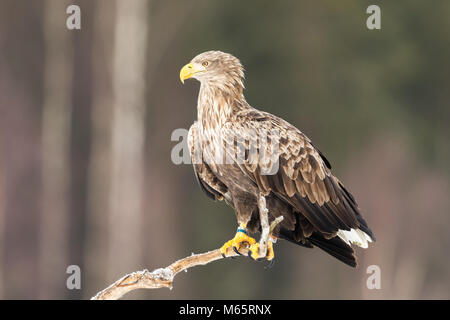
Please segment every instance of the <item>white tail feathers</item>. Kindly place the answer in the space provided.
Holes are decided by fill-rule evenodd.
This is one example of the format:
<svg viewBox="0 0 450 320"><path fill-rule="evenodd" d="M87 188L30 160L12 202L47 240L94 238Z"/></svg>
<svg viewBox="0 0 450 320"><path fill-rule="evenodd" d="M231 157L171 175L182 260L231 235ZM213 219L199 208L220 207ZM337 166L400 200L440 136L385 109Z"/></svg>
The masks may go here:
<svg viewBox="0 0 450 320"><path fill-rule="evenodd" d="M352 244L356 245L362 248L368 248L368 242L372 242L372 241L371 237L359 229L352 229L349 231L344 230L340 230L336 233L341 239L349 245Z"/></svg>

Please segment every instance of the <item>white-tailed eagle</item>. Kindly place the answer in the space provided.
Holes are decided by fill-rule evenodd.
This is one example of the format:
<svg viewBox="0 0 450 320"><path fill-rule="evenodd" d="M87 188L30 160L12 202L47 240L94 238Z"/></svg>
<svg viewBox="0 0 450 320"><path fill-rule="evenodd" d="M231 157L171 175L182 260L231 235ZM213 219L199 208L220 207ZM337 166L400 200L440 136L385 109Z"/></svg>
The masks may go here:
<svg viewBox="0 0 450 320"><path fill-rule="evenodd" d="M255 260L264 259L274 261L273 243L279 238L310 248L316 246L354 268L357 263L351 244L366 248L375 238L363 217L353 196L331 172L330 163L302 132L286 121L269 113L257 110L248 104L243 95L244 70L239 60L230 54L217 51L209 51L198 55L180 71L181 82L191 77L201 81L197 108L199 117L189 130L188 143L196 177L203 191L212 199L225 200L236 212L238 227L235 237L222 246L221 251L224 255L230 246L236 250L249 245L249 256ZM248 234L261 231L260 211L267 211L269 222L283 215L283 221L271 231L266 256L259 256L258 242Z"/></svg>

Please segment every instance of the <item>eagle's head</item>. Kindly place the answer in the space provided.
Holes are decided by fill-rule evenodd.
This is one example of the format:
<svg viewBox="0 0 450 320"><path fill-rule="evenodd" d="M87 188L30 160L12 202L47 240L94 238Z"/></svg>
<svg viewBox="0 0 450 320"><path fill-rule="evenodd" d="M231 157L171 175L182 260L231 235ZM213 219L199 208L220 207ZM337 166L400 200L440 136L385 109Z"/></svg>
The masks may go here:
<svg viewBox="0 0 450 320"><path fill-rule="evenodd" d="M184 80L191 78L194 78L198 80L203 84L214 87L225 88L231 86L238 86L243 88L244 72L243 66L237 58L230 54L219 51L208 51L198 55L191 60L192 61L183 67L180 72L180 79L184 84Z"/></svg>

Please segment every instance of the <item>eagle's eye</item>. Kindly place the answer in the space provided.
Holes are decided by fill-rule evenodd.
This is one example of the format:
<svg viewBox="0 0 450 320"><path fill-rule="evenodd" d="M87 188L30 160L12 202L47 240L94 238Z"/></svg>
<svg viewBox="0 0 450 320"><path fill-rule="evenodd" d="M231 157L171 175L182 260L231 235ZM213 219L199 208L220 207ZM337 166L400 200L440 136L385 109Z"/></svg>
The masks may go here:
<svg viewBox="0 0 450 320"><path fill-rule="evenodd" d="M208 61L204 61L202 64L203 67L207 67L209 64L209 62Z"/></svg>

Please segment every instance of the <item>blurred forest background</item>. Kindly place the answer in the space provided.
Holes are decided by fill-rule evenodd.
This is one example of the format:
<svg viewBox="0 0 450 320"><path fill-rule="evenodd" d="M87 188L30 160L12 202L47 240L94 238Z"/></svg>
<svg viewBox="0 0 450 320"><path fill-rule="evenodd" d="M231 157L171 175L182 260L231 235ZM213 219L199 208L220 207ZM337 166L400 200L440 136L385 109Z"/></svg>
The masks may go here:
<svg viewBox="0 0 450 320"><path fill-rule="evenodd" d="M246 97L250 104L285 118L305 132L330 160L335 173L354 194L378 241L366 251L357 249L359 269L351 269L317 249L310 250L279 241L276 250L276 264L269 270L248 259L224 260L178 275L173 290L136 291L125 298L173 298L362 299L450 299L450 125L450 1L281 1L135 0L127 1L1 0L0 5L0 299L87 299L128 272L165 266L184 256L217 248L234 235L236 223L233 211L223 203L213 203L199 190L191 166L171 163L172 130L189 127L196 117L197 81L179 82L179 69L198 53L212 49L230 52L240 58L246 69ZM382 30L366 29L366 8L373 3L381 5ZM82 273L81 291L66 289L67 265L79 265ZM66 29L67 5L76 3L81 9L81 30ZM381 290L369 290L366 286L368 265L381 267Z"/></svg>

